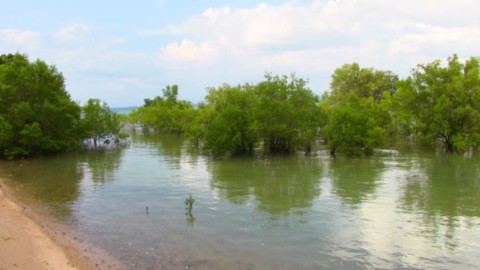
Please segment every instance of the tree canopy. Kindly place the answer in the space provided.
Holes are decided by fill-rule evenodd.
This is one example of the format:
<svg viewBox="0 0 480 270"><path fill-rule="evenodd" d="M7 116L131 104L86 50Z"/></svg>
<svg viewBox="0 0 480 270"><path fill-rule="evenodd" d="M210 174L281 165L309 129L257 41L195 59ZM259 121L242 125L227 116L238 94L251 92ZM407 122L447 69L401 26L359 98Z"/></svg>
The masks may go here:
<svg viewBox="0 0 480 270"><path fill-rule="evenodd" d="M331 97L338 99L348 96L352 92L363 98L372 98L376 102L380 102L385 96L387 94L393 95L396 90L396 84L398 81L398 76L390 71L384 71L371 68L361 68L358 63L353 63L351 64L346 64L341 67L336 69L333 74L330 85L331 91Z"/></svg>
<svg viewBox="0 0 480 270"><path fill-rule="evenodd" d="M83 139L92 139L95 149L99 140L110 140L110 138L118 140L124 137L121 131L122 123L119 117L115 112L111 111L107 104L104 101L103 103L98 99L89 99L86 105L82 107L82 117L81 121L83 134Z"/></svg>
<svg viewBox="0 0 480 270"><path fill-rule="evenodd" d="M373 148L380 147L392 142L399 133L431 142L441 141L446 151L450 152L477 147L480 141L480 92L479 59L472 57L463 64L455 54L448 59L446 67L442 65L440 60L418 66L407 79L401 80L392 71L361 67L358 63L346 64L336 69L331 78L330 89L320 100L307 86L307 82L294 76L280 76L267 73L264 80L255 85L246 84L235 86L223 85L217 88L209 88L205 104L194 110L188 103L177 100L178 86L167 86L163 91L163 96L145 100L145 106L132 115L144 124L166 131L188 132L196 145L201 145L214 152L249 153L254 147L259 146L272 153L287 153L302 146L307 152L313 143L322 138L326 139L328 147L333 154L339 149L351 153L372 153Z"/></svg>
<svg viewBox="0 0 480 270"><path fill-rule="evenodd" d="M324 138L332 155L338 150L356 154L371 154L374 147L382 147L396 138L397 130L402 134L428 142L441 142L448 153L478 147L480 143L480 59L472 57L462 62L458 56L454 55L448 59L445 65L439 60L417 66L408 78L401 80L393 72L360 67L358 63L346 64L336 69L331 79L330 89L321 99L307 87L307 81L295 76L265 74L265 79L257 84L224 85L209 89L204 103L195 108L189 101L178 100L179 86L167 85L162 91L162 96L144 100L144 105L130 114L126 120L113 113L105 102L91 98L83 108L73 101L66 90L63 75L54 67L40 60L30 62L27 56L18 54L0 55L0 158L15 158L59 152L78 148L84 139L92 139L94 143L111 135L121 139L121 121L138 124L164 132L178 134L187 133L194 143L211 152L237 154L252 153L258 146L271 153L289 153L300 149L309 152L314 144Z"/></svg>
<svg viewBox="0 0 480 270"><path fill-rule="evenodd" d="M311 90L306 87L306 81L296 77L293 73L290 77L286 76L271 75L267 73L264 81L260 82L255 88L255 100L253 112L255 128L261 140L269 151L275 153L288 153L300 146L305 147L309 152L310 145L315 142L322 117L321 109L318 105L319 99Z"/></svg>
<svg viewBox="0 0 480 270"><path fill-rule="evenodd" d="M480 68L479 59L472 57L463 63L456 54L448 59L446 66L442 66L441 61L437 60L427 64L422 64L412 71L412 75L399 84L399 89L395 96L401 116L400 122L405 130L425 141L434 142L440 139L447 153L478 146L480 139Z"/></svg>
<svg viewBox="0 0 480 270"><path fill-rule="evenodd" d="M62 151L78 147L79 135L78 125L80 118L80 106L71 100L70 96L65 89L64 79L62 74L53 66L48 65L40 59L30 63L26 55L14 54L0 56L0 157L13 158Z"/></svg>
<svg viewBox="0 0 480 270"><path fill-rule="evenodd" d="M255 146L263 145L264 149L272 153L288 153L301 146L304 150L309 151L313 143L315 143L322 114L318 103L319 99L306 86L306 82L293 76L276 76L266 73L265 80L256 85L245 84L236 86L223 85L217 88L209 88L206 103L201 109L194 128L190 130L194 137L203 143L204 148L217 153L224 153L239 154L252 153Z"/></svg>
<svg viewBox="0 0 480 270"><path fill-rule="evenodd" d="M338 149L344 150L348 153L357 155L364 154L371 154L374 147L384 146L388 141L394 130L390 109L390 103L391 95L395 93L398 79L396 75L389 71L381 71L370 68L362 68L356 63L344 65L340 68L336 69L332 76L331 87L331 91L325 95L322 101L322 105L327 115L327 122L323 129L323 134L327 140L327 145L332 155L334 155Z"/></svg>
<svg viewBox="0 0 480 270"><path fill-rule="evenodd" d="M179 89L177 85L168 86L162 90L163 96L158 96L153 99L144 99L144 105L130 114L131 122L137 122L147 127L151 127L157 130L168 133L175 133L179 134L185 132L190 124L195 115L196 111L195 110L190 102L177 99Z"/></svg>
<svg viewBox="0 0 480 270"><path fill-rule="evenodd" d="M228 152L234 154L238 154L251 153L256 145L258 136L253 128L254 119L253 121L252 109L254 104L253 91L253 87L247 84L233 87L227 85L223 85L217 88L210 88L206 98L207 104L202 108L199 117L202 117L197 124L199 131L199 138L203 143L204 148L217 154Z"/></svg>
<svg viewBox="0 0 480 270"><path fill-rule="evenodd" d="M384 146L388 141L389 133L391 125L391 120L389 112L382 104L376 103L372 97L367 98L363 98L352 92L338 103L332 106L326 100L324 104L328 116L328 120L323 130L323 133L327 139L327 145L333 157L338 149L344 150L349 154L359 155L364 154L370 155L375 147Z"/></svg>
<svg viewBox="0 0 480 270"><path fill-rule="evenodd" d="M72 101L66 89L63 75L54 67L40 60L30 62L27 55L18 54L0 55L0 158L10 159L68 151L80 148L82 140L91 139L95 142L109 135L120 135L121 124L118 116L111 111L106 104L97 99L90 99L82 109L76 102Z"/></svg>

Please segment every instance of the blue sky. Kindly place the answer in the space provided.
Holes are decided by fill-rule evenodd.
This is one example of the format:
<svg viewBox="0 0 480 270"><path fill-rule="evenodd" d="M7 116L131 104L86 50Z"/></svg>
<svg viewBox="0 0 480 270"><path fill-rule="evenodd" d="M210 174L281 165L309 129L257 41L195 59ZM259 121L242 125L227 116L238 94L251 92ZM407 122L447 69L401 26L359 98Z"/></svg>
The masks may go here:
<svg viewBox="0 0 480 270"><path fill-rule="evenodd" d="M418 64L446 58L456 53L462 58L480 55L480 0L410 0L398 1L382 0L240 1L177 1L161 0L131 1L121 0L113 1L73 0L53 1L2 0L2 15L0 19L0 53L24 52L32 60L39 58L55 66L65 75L67 89L74 100L83 103L89 98L100 98L112 107L142 105L143 99L161 95L161 89L170 84L178 84L180 88L179 98L197 102L204 98L207 87L215 87L224 83L235 84L247 82L255 83L263 79L263 73L289 74L295 72L297 76L309 80L309 87L319 95L328 89L331 73L345 63L359 62L360 66L392 71L404 77Z"/></svg>

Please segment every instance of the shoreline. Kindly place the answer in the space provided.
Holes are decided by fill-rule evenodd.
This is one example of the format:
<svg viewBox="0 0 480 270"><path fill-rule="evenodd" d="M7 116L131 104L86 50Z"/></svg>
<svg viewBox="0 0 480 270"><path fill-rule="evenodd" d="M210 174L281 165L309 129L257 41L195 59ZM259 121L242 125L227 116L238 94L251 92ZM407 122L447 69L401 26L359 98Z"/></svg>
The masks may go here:
<svg viewBox="0 0 480 270"><path fill-rule="evenodd" d="M81 270L108 269L116 270L125 268L119 262L109 256L105 252L90 245L78 237L73 230L59 223L31 198L25 192L12 188L6 184L4 179L0 179L0 270L15 269Z"/></svg>

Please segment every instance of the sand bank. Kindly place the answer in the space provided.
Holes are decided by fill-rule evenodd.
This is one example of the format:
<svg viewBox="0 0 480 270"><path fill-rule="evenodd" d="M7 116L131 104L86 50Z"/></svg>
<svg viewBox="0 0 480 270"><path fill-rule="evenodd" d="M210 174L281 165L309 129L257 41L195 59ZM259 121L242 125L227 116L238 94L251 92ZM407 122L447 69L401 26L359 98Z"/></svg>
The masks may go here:
<svg viewBox="0 0 480 270"><path fill-rule="evenodd" d="M64 270L78 269L82 270L99 269L121 269L120 265L109 257L108 259L91 248L81 244L81 240L74 236L64 228L57 226L51 224L39 215L34 212L30 207L16 199L11 190L6 187L4 183L0 180L0 270L18 269L35 270L39 270L43 269L54 270L59 269Z"/></svg>

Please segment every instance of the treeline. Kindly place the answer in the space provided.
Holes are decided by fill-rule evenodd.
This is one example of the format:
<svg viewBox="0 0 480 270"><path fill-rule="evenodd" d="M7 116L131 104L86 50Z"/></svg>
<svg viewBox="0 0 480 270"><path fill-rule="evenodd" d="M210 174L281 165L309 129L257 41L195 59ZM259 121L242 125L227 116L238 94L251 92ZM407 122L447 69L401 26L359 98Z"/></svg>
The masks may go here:
<svg viewBox="0 0 480 270"><path fill-rule="evenodd" d="M78 149L88 140L92 140L94 147L99 141L112 139L117 140L121 139L122 135L120 131L122 124L119 117L108 108L107 104L95 99L90 99L86 105L82 107L71 99L65 88L64 76L53 67L40 60L29 62L27 55L17 54L0 55L0 158L12 159L38 155L42 155Z"/></svg>
<svg viewBox="0 0 480 270"><path fill-rule="evenodd" d="M374 148L389 146L399 139L404 139L432 144L440 142L446 152L454 152L477 148L480 140L480 67L478 58L472 57L463 62L454 54L443 66L440 60L418 65L408 78L401 80L393 72L360 67L357 63L348 64L336 69L332 77L329 91L319 98L307 86L306 81L293 75L285 76L266 74L265 80L255 85L241 84L236 86L224 85L209 89L204 102L195 107L190 102L177 100L178 89L176 85L166 87L161 96L145 100L145 105L129 114L129 121L170 133L184 133L196 145L215 154L249 154L259 147L271 153L287 153L298 150L308 152L319 142L325 142L332 156L339 151L356 155L370 155Z"/></svg>
<svg viewBox="0 0 480 270"><path fill-rule="evenodd" d="M165 133L184 134L196 145L215 154L249 154L259 147L270 153L288 153L299 150L309 153L318 142L325 143L333 156L339 151L356 155L370 155L374 148L392 145L398 139L434 144L440 142L446 152L455 152L478 148L480 141L480 66L478 58L472 57L462 62L455 54L442 65L440 60L418 65L406 79L400 79L393 72L360 67L356 62L337 68L332 76L329 91L319 98L307 86L306 80L293 76L266 74L264 80L256 84L223 85L208 89L204 102L194 106L188 101L178 100L178 85L166 86L161 96L145 100L144 105L131 113L124 119L110 110L107 104L97 99L90 99L83 107L72 100L66 90L63 75L54 67L40 60L30 62L27 56L18 54L0 55L0 157L9 159L74 150L85 146L86 142L95 148L99 142L103 144L122 139L122 121L149 127Z"/></svg>

